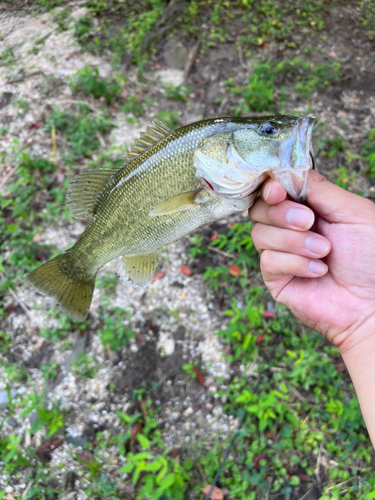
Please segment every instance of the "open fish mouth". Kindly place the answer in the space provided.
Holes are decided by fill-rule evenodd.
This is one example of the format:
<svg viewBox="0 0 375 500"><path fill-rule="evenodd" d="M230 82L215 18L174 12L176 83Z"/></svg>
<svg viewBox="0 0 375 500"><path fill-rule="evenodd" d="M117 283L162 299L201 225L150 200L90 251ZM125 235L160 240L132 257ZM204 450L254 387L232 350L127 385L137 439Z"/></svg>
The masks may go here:
<svg viewBox="0 0 375 500"><path fill-rule="evenodd" d="M298 126L289 137L280 141L277 147L280 160L280 168L270 173L270 176L282 184L292 198L298 202L306 203L308 169L314 168L314 157L312 143L312 131L316 121L316 117L308 117L302 119Z"/></svg>

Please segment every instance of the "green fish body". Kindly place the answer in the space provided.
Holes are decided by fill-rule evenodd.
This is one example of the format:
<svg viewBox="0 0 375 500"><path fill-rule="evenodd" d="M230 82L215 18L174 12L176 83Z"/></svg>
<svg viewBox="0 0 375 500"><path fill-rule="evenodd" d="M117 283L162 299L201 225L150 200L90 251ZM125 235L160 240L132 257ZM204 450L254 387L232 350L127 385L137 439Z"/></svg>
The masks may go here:
<svg viewBox="0 0 375 500"><path fill-rule="evenodd" d="M295 200L304 194L307 170L311 165L311 132L314 122L314 118L301 118L288 115L279 115L265 118L219 118L200 121L173 131L160 124L149 127L135 144L124 166L119 169L85 171L73 179L68 192L67 199L73 216L80 218L92 217L91 221L73 247L30 273L26 279L38 292L56 298L63 310L76 320L81 321L87 317L93 293L96 273L106 263L122 255L117 268L119 279L133 286L145 287L152 281L160 249L201 226L249 208L254 201L261 183L270 175L279 180Z"/></svg>

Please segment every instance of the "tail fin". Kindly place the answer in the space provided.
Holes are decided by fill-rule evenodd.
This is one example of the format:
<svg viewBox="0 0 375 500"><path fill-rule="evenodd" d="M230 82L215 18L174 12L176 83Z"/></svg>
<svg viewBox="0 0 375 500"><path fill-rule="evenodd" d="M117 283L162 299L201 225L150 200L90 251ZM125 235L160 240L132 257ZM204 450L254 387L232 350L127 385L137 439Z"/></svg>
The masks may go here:
<svg viewBox="0 0 375 500"><path fill-rule="evenodd" d="M25 281L34 288L39 293L55 298L63 311L77 321L83 321L87 316L91 302L95 284L95 275L92 279L80 280L76 280L68 276L66 272L69 268L69 259L67 253L65 252L37 268L28 274Z"/></svg>

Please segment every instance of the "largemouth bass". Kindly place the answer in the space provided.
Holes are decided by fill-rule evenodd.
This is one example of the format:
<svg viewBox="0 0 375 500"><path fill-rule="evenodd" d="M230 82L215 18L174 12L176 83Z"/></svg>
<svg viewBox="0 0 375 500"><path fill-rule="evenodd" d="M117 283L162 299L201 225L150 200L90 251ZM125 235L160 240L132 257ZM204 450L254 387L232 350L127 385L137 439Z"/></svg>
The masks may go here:
<svg viewBox="0 0 375 500"><path fill-rule="evenodd" d="M88 170L75 177L69 187L67 198L72 215L77 218L93 218L73 247L28 274L27 281L38 292L55 298L65 312L78 322L86 319L91 302L97 272L106 263L122 255L116 271L122 281L137 287L146 287L153 278L160 249L201 226L247 209L253 204L261 184L269 176L279 181L294 200L300 201L305 197L307 172L313 161L311 134L315 121L314 117L302 118L290 115L278 115L269 117L247 118L226 117L205 120L185 126L173 131L161 124L154 124L135 142L124 166L118 169Z"/></svg>

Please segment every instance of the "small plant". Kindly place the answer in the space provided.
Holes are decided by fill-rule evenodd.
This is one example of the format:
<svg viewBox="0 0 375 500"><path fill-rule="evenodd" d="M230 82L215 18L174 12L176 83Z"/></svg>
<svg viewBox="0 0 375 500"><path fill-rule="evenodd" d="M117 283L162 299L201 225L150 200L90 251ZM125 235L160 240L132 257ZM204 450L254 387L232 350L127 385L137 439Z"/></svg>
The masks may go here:
<svg viewBox="0 0 375 500"><path fill-rule="evenodd" d="M73 366L72 372L84 378L94 378L95 374L99 368L94 359L94 358L85 353L81 353L78 360L72 363L72 368Z"/></svg>
<svg viewBox="0 0 375 500"><path fill-rule="evenodd" d="M0 435L0 462L2 462L2 472L8 475L12 474L13 472L22 467L27 467L29 464L29 460L27 459L23 449L20 444L23 436L11 434L6 437Z"/></svg>
<svg viewBox="0 0 375 500"><path fill-rule="evenodd" d="M57 363L52 361L51 360L48 364L42 365L40 366L41 372L42 370L44 380L55 380L58 375L59 371L59 367Z"/></svg>
<svg viewBox="0 0 375 500"><path fill-rule="evenodd" d="M235 114L247 114L250 110L260 112L271 109L274 101L275 85L275 73L270 63L264 63L255 67L251 75L248 79L248 84L244 87L233 87L233 79L229 79L225 84L234 94L240 94L242 99L240 103L234 110Z"/></svg>
<svg viewBox="0 0 375 500"><path fill-rule="evenodd" d="M0 66L7 66L14 62L15 61L15 57L13 51L11 47L8 48L0 54Z"/></svg>
<svg viewBox="0 0 375 500"><path fill-rule="evenodd" d="M362 153L364 156L364 160L368 163L366 171L371 178L375 178L375 127L368 132L367 138L364 142L362 146Z"/></svg>
<svg viewBox="0 0 375 500"><path fill-rule="evenodd" d="M167 98L172 99L175 101L179 101L186 102L191 92L191 90L184 84L178 85L180 86L175 86L171 83L166 89L165 94Z"/></svg>
<svg viewBox="0 0 375 500"><path fill-rule="evenodd" d="M334 139L325 141L324 146L324 150L322 154L328 157L328 158L332 158L338 154L338 153L343 152L347 149L349 148L349 144L347 142L343 137L339 136L338 136Z"/></svg>
<svg viewBox="0 0 375 500"><path fill-rule="evenodd" d="M172 129L176 129L179 125L179 114L174 111L166 110L156 114L155 117L160 121L165 124L170 128Z"/></svg>
<svg viewBox="0 0 375 500"><path fill-rule="evenodd" d="M13 107L17 109L18 113L20 116L24 116L30 109L30 105L28 102L21 98L19 98L19 99L13 102L12 105Z"/></svg>
<svg viewBox="0 0 375 500"><path fill-rule="evenodd" d="M130 416L123 412L116 413L123 422L128 431L119 438L120 453L125 453L125 443L130 440L133 450L126 453L126 463L118 472L129 474L133 485L137 487L137 499L147 498L151 500L160 500L165 497L183 500L187 485L186 481L191 477L187 471L193 466L190 461L186 460L183 466L169 456L167 450L163 450L165 444L160 438L157 419L150 417L148 408L144 413L143 419L139 414ZM139 452L134 448L140 448Z"/></svg>
<svg viewBox="0 0 375 500"><path fill-rule="evenodd" d="M332 173L336 176L333 180L334 183L340 187L344 189L348 189L357 176L357 172L348 173L347 169L344 167L340 167L340 168L332 171Z"/></svg>
<svg viewBox="0 0 375 500"><path fill-rule="evenodd" d="M198 362L189 362L188 364L182 365L182 369L192 378L197 378L197 372L196 374Z"/></svg>
<svg viewBox="0 0 375 500"><path fill-rule="evenodd" d="M120 109L120 111L127 113L132 113L135 117L139 117L143 115L144 114L144 110L142 102L142 100L138 97L134 95L131 95L126 98L124 103Z"/></svg>
<svg viewBox="0 0 375 500"><path fill-rule="evenodd" d="M83 331L88 328L89 323L87 320L83 322L78 322L74 321L69 317L64 314L61 314L57 309L53 309L47 313L54 318L58 318L58 326L49 328L43 327L40 332L41 336L55 342L66 339L69 333L75 330Z"/></svg>
<svg viewBox="0 0 375 500"><path fill-rule="evenodd" d="M192 236L194 237L193 238L190 243L191 247L189 250L189 255L190 253L191 258L195 258L198 256L202 255L206 255L210 252L204 247L203 243L204 241L204 237L199 236L196 234Z"/></svg>
<svg viewBox="0 0 375 500"><path fill-rule="evenodd" d="M58 432L65 424L65 413L60 410L61 402L52 405L50 409L45 405L45 394L44 390L40 395L36 391L21 401L21 406L26 406L20 417L23 417L35 411L36 413L36 417L30 431L31 434L44 427L46 428L47 436L52 436Z"/></svg>
<svg viewBox="0 0 375 500"><path fill-rule="evenodd" d="M104 97L107 103L110 104L121 94L121 87L116 79L107 79L99 77L99 72L97 68L91 68L88 64L82 69L77 71L76 75L71 79L70 86L74 93L78 94L91 95L95 98Z"/></svg>
<svg viewBox="0 0 375 500"><path fill-rule="evenodd" d="M129 327L124 326L123 321L131 315L124 310L119 308L115 308L109 311L108 311L104 318L104 327L98 330L98 333L104 345L107 345L110 349L114 351L119 348L127 346L130 339L135 337L134 333Z"/></svg>
<svg viewBox="0 0 375 500"><path fill-rule="evenodd" d="M76 110L73 112L66 110L59 110L56 106L46 120L47 130L51 131L53 126L66 137L67 142L70 146L71 154L67 151L64 156L66 164L74 165L75 160L91 156L100 146L100 141L97 134L107 135L114 125L105 111L100 116L93 116L89 107L85 105L76 105Z"/></svg>
<svg viewBox="0 0 375 500"><path fill-rule="evenodd" d="M233 94L238 94L242 97L239 103L234 109L235 114L246 114L252 111L261 112L273 109L276 95L279 108L284 106L289 98L289 88L291 87L303 97L307 97L313 92L324 88L335 82L338 82L340 77L340 65L338 62L330 63L323 63L316 65L303 61L299 56L293 60L264 62L254 66L245 86L235 86L232 78L228 79L225 84Z"/></svg>
<svg viewBox="0 0 375 500"><path fill-rule="evenodd" d="M6 354L9 349L13 344L10 339L11 339L11 336L5 332L0 332L0 351L2 354Z"/></svg>

